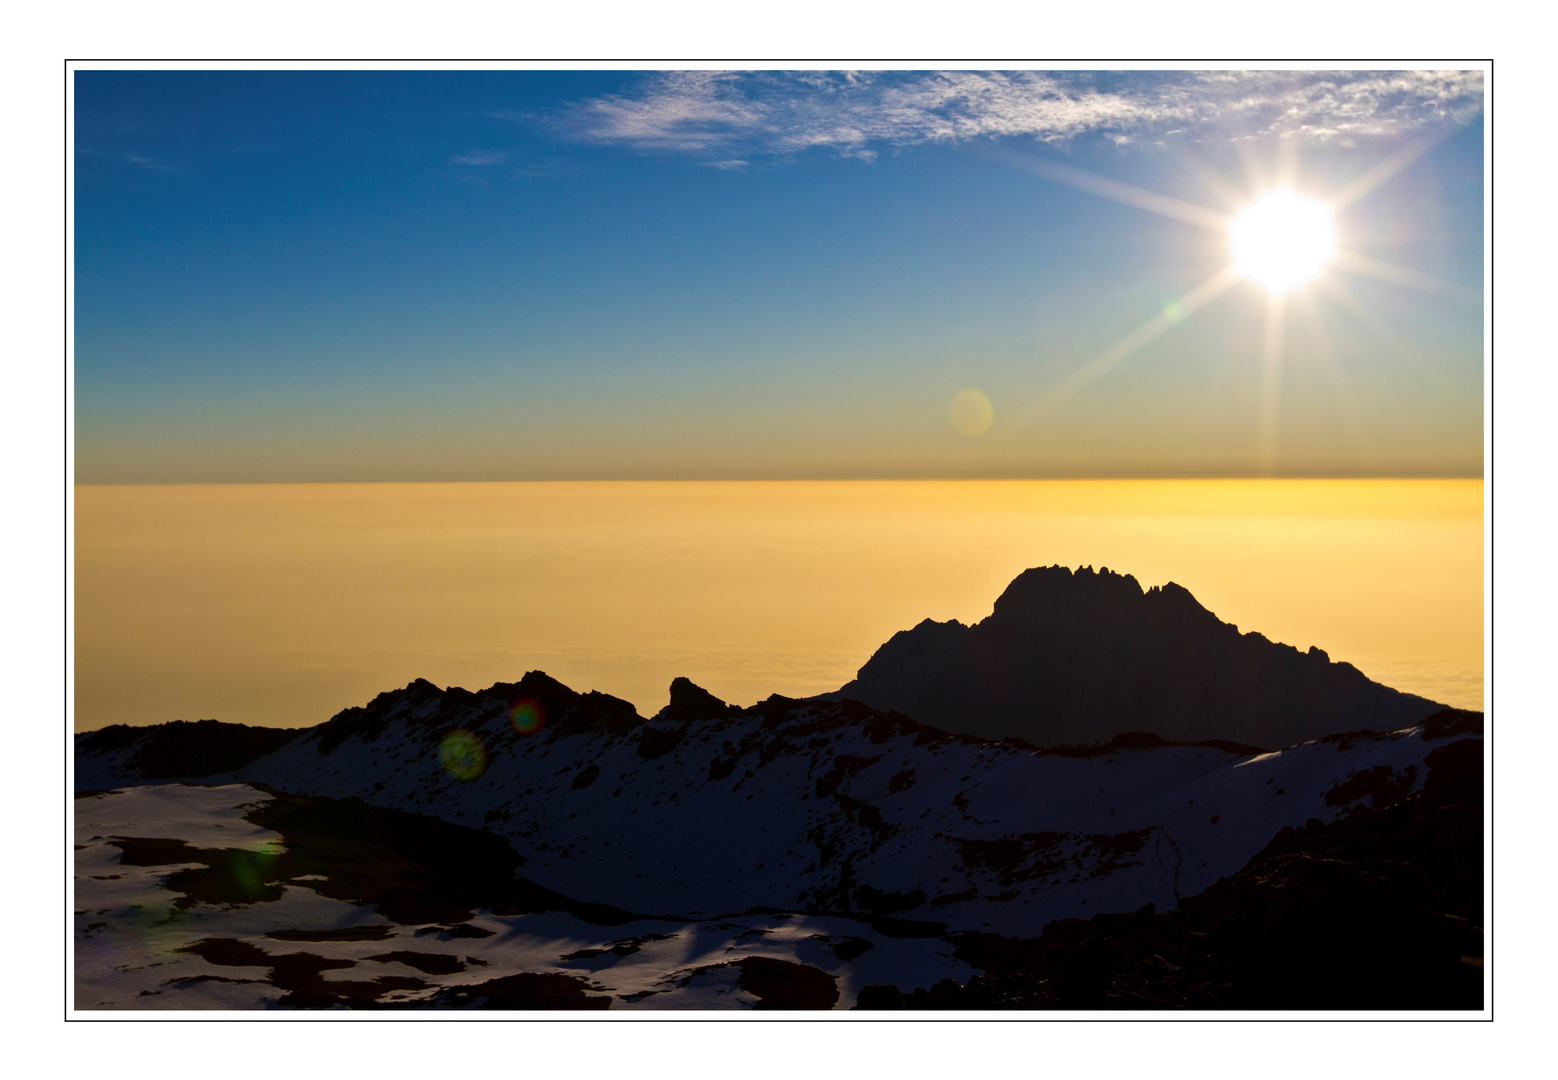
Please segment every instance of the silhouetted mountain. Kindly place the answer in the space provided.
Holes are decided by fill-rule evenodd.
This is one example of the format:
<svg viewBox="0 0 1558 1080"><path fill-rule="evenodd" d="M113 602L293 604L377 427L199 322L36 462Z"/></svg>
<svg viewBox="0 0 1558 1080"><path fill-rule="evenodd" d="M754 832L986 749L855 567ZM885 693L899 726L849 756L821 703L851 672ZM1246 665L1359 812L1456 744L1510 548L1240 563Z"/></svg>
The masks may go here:
<svg viewBox="0 0 1558 1080"><path fill-rule="evenodd" d="M207 719L194 722L177 721L149 727L114 725L76 736L76 755L121 757L126 773L149 781L203 776L237 769L278 749L307 729L284 729L248 726Z"/></svg>
<svg viewBox="0 0 1558 1080"><path fill-rule="evenodd" d="M1112 1004L1128 988L1098 977L1121 949L1150 966L1159 940L1179 967L1209 931L1232 933L1203 971L1139 990L1153 1004L1198 1004L1192 990L1210 980L1226 1004L1268 1001L1256 977L1236 969L1238 997L1222 993L1225 966L1253 947L1291 969L1321 945L1351 957L1346 977L1437 978L1426 1003L1464 1002L1459 971L1441 980L1446 944L1472 956L1477 915L1460 895L1475 892L1481 832L1440 808L1325 849L1372 860L1361 870L1283 861L1269 890L1264 869L1234 891L1210 889L1289 831L1404 802L1451 777L1473 799L1482 779L1470 751L1440 749L1480 738L1480 715L1448 711L1387 735L1353 731L1262 754L1227 741L1193 745L1129 731L1102 747L1042 748L945 732L854 701L770 699L735 709L683 678L673 683L670 704L647 721L620 698L576 691L537 671L476 693L419 680L305 731L265 733L278 745L238 766L201 774L200 764L232 763L263 730L205 723L83 734L75 746L76 834L77 1001L80 1007L764 1007L821 1008L871 1004L861 988L891 984L967 1001L977 973L1015 972L1022 1001L1045 1006L1050 958L1084 1003ZM1137 945L1031 940L1102 913L1169 912L1206 891L1205 919L1175 920ZM1291 1001L1321 1008L1352 1000L1313 980ZM1420 869L1431 877L1411 909L1372 880L1413 884ZM1302 890L1346 886L1341 899L1295 908L1289 878ZM1431 946L1423 964L1391 974L1415 939ZM1258 926L1238 922L1258 902L1272 910ZM185 782L146 784L149 769ZM1460 890L1441 903L1430 895L1442 885ZM1039 966L1001 966L1031 952Z"/></svg>
<svg viewBox="0 0 1558 1080"><path fill-rule="evenodd" d="M1040 745L1105 742L1126 731L1147 732L1175 741L1225 740L1274 748L1345 730L1393 731L1416 723L1444 706L1372 682L1349 663L1334 663L1317 647L1305 653L1219 620L1174 582L1144 591L1132 576L1055 566L1027 570L1016 578L995 603L993 615L974 625L929 620L891 637L834 697L852 698L882 710L898 710L934 727L992 738L1015 736Z"/></svg>
<svg viewBox="0 0 1558 1080"><path fill-rule="evenodd" d="M380 693L366 706L345 709L317 729L310 729L310 736L317 732L320 753L327 753L351 737L373 742L395 718L412 717L413 730L425 735L458 727L476 716L489 717L512 709L522 703L530 710L535 730L546 729L569 733L591 731L622 734L646 723L630 702L594 691L581 694L540 671L530 671L518 683L498 683L477 693L453 686L445 690L424 679L417 679L403 689Z"/></svg>

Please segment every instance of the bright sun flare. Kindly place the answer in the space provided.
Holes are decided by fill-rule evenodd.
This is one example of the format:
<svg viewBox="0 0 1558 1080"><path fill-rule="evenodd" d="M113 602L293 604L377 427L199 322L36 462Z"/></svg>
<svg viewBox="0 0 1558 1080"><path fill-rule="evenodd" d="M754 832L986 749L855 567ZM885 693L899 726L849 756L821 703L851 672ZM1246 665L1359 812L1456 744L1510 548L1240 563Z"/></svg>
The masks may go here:
<svg viewBox="0 0 1558 1080"><path fill-rule="evenodd" d="M1334 252L1335 236L1329 208L1325 204L1297 195L1289 188L1280 188L1264 196L1237 215L1229 226L1234 255L1234 271L1257 282L1274 295L1282 295L1313 278L1324 268Z"/></svg>

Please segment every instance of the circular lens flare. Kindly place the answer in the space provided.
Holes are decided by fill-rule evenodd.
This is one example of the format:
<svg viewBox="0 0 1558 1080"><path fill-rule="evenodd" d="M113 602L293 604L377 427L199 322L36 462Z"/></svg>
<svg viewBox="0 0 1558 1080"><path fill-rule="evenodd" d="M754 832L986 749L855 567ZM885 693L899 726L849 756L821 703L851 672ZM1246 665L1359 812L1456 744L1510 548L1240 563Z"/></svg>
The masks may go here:
<svg viewBox="0 0 1558 1080"><path fill-rule="evenodd" d="M262 899L265 893L268 877L277 853L269 849L254 851L232 849L227 852L230 868L241 891L251 899Z"/></svg>
<svg viewBox="0 0 1558 1080"><path fill-rule="evenodd" d="M513 704L510 711L510 722L515 731L522 735L531 735L542 729L545 724L544 710L540 702L532 699L521 699Z"/></svg>
<svg viewBox="0 0 1558 1080"><path fill-rule="evenodd" d="M472 781L483 775L487 767L487 756L481 740L475 734L458 729L444 737L439 746L439 763L446 773L454 779L462 781Z"/></svg>
<svg viewBox="0 0 1558 1080"><path fill-rule="evenodd" d="M993 408L987 396L976 389L965 389L954 396L949 411L950 420L957 431L968 437L975 437L984 434L993 424Z"/></svg>
<svg viewBox="0 0 1558 1080"><path fill-rule="evenodd" d="M1282 295L1312 279L1325 267L1334 253L1335 235L1330 210L1324 204L1298 195L1289 188L1280 188L1266 195L1241 212L1229 226L1236 272L1257 282L1274 295Z"/></svg>

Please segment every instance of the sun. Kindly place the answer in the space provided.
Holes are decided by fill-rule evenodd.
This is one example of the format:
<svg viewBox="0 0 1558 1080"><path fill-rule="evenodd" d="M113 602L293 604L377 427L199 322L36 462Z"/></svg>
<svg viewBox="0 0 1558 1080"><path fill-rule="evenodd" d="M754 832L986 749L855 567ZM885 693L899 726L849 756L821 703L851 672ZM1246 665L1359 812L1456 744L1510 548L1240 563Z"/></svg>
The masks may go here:
<svg viewBox="0 0 1558 1080"><path fill-rule="evenodd" d="M1330 209L1323 203L1299 195L1289 188L1278 188L1263 196L1234 217L1228 227L1233 247L1235 272L1258 283L1274 296L1284 295L1315 277L1329 262L1335 250L1335 233Z"/></svg>
<svg viewBox="0 0 1558 1080"><path fill-rule="evenodd" d="M1247 160L1243 186L1219 176L1204 162L1196 170L1211 181L1225 209L1198 204L1049 161L1024 158L1023 167L1043 177L1142 210L1214 232L1232 243L1232 259L1105 349L1074 368L1042 395L1032 412L1053 409L1235 287L1242 280L1261 285L1267 293L1264 340L1259 359L1262 378L1255 461L1266 473L1275 463L1289 294L1312 282L1319 291L1361 320L1378 321L1333 271L1377 279L1399 287L1481 303L1480 293L1473 295L1410 267L1396 265L1344 246L1332 220L1428 153L1436 143L1428 139L1404 147L1318 200L1294 191L1297 161L1291 154L1280 164L1275 185L1258 164Z"/></svg>

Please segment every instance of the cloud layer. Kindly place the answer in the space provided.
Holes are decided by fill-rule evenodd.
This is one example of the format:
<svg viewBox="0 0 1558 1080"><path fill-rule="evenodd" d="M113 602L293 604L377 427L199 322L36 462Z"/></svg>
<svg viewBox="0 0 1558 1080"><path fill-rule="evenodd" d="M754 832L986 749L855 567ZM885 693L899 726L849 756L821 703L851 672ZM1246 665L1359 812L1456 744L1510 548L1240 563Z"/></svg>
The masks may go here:
<svg viewBox="0 0 1558 1080"><path fill-rule="evenodd" d="M723 168L759 155L783 155L818 148L858 158L909 146L1012 136L1056 143L1091 134L1122 142L1178 136L1196 140L1291 138L1348 143L1399 136L1433 126L1468 122L1482 110L1483 78L1481 71L1281 72L842 72L798 73L681 71L652 74L635 93L596 97L572 104L559 121L577 139L651 150L717 155Z"/></svg>

